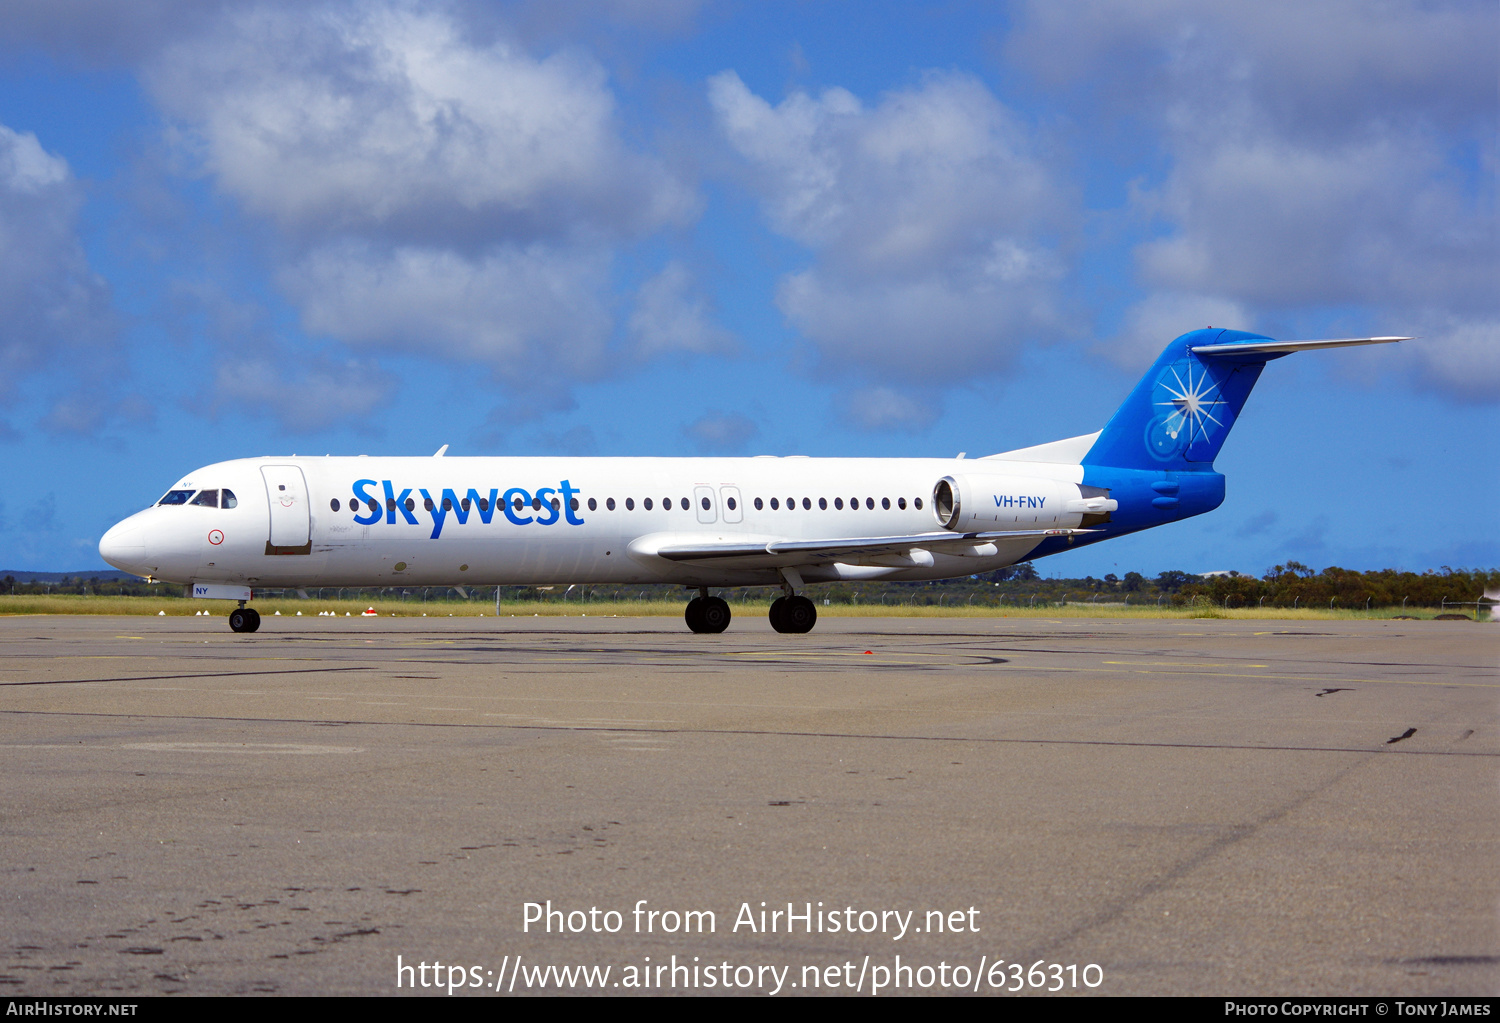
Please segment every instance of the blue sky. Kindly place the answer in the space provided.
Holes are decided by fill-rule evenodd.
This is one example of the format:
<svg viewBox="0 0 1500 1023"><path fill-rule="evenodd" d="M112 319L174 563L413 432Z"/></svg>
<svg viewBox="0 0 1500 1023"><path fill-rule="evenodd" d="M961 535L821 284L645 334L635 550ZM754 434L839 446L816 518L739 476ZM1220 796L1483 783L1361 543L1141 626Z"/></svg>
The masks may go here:
<svg viewBox="0 0 1500 1023"><path fill-rule="evenodd" d="M9 3L0 30L0 448L12 484L0 498L0 568L101 569L97 536L195 466L243 455L303 453L602 454L977 455L1097 430L1167 340L1210 323L1291 338L1418 333L1404 346L1301 355L1271 364L1216 465L1229 478L1226 505L1210 516L1043 561L1044 574L1265 569L1285 559L1362 569L1500 565L1494 423L1500 395L1500 253L1496 235L1497 10L1493 3L1037 2L967 4L636 2L326 3L57 0Z"/></svg>

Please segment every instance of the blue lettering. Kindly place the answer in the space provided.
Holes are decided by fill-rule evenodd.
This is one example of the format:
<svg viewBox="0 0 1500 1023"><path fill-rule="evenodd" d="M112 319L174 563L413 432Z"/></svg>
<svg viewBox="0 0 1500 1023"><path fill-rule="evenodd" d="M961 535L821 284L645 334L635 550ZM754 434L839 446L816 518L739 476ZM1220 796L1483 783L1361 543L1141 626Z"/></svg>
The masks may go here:
<svg viewBox="0 0 1500 1023"><path fill-rule="evenodd" d="M1045 501L1045 497L1038 497L1037 500L1037 508L1043 508Z"/></svg>
<svg viewBox="0 0 1500 1023"><path fill-rule="evenodd" d="M353 518L357 524L368 525L377 522L381 517L378 508L378 503L369 493L367 488L375 485L376 481L369 479L362 479L355 482L353 489L357 502L362 502L367 507L373 507L377 510L370 510L368 518L358 515Z"/></svg>
<svg viewBox="0 0 1500 1023"><path fill-rule="evenodd" d="M457 519L460 525L466 524L470 512L452 489L444 489L442 493L443 501L446 505L451 506L452 512Z"/></svg>
<svg viewBox="0 0 1500 1023"><path fill-rule="evenodd" d="M569 480L561 480L561 487L563 510L568 523L574 525L582 525L585 521L576 515L573 508L573 496L582 492L572 488Z"/></svg>
<svg viewBox="0 0 1500 1023"><path fill-rule="evenodd" d="M438 539L447 514L440 502L433 502L433 509L431 513L435 525L429 539ZM432 502L432 497L425 488L419 491L424 498L424 502Z"/></svg>
<svg viewBox="0 0 1500 1023"><path fill-rule="evenodd" d="M548 496L557 493L553 488L541 488L536 492L535 499L541 502L541 511L550 512L550 517L546 518L539 517L535 520L541 525L550 525L556 523L560 518L558 508L553 507Z"/></svg>
<svg viewBox="0 0 1500 1023"><path fill-rule="evenodd" d="M398 509L406 522L413 525L417 525L418 521L406 507L405 502L412 492L410 488L403 490L398 498L394 493L391 480L382 481L387 501L387 524L395 524L395 516Z"/></svg>
<svg viewBox="0 0 1500 1023"><path fill-rule="evenodd" d="M477 505L480 518L483 524L489 524L492 520L496 505L497 489L491 489L488 498L482 498L475 489L469 487L467 494L470 500Z"/></svg>
<svg viewBox="0 0 1500 1023"><path fill-rule="evenodd" d="M519 503L522 508L531 501L531 495L526 491L520 488L511 488L505 492L503 499L504 513L509 521L517 525L530 524L533 520L530 516L523 518L517 515L518 510L513 504L513 499L519 498Z"/></svg>

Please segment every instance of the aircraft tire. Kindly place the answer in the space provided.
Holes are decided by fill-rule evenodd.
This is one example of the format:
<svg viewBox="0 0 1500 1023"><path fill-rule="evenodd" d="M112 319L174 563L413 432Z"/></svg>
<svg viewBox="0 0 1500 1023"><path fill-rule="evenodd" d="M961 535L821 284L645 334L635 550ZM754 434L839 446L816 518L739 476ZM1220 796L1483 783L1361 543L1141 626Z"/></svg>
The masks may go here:
<svg viewBox="0 0 1500 1023"><path fill-rule="evenodd" d="M768 614L769 620L774 630L780 633L785 633L791 631L785 622L784 613L788 597L779 597L771 603Z"/></svg>
<svg viewBox="0 0 1500 1023"><path fill-rule="evenodd" d="M232 631L239 633L253 633L257 631L261 624L259 612L249 608L240 608L231 612L229 616L229 623Z"/></svg>
<svg viewBox="0 0 1500 1023"><path fill-rule="evenodd" d="M707 633L716 634L724 632L730 623L732 615L730 607L722 598L715 597L699 598L703 602L699 614L699 621L702 627L696 631Z"/></svg>
<svg viewBox="0 0 1500 1023"><path fill-rule="evenodd" d="M810 632L816 623L817 615L815 606L809 598L801 595L783 599L787 601L781 616L786 628L780 631L800 634Z"/></svg>
<svg viewBox="0 0 1500 1023"><path fill-rule="evenodd" d="M701 633L709 631L704 620L704 600L700 597L694 597L685 607L684 618L691 631L695 633Z"/></svg>

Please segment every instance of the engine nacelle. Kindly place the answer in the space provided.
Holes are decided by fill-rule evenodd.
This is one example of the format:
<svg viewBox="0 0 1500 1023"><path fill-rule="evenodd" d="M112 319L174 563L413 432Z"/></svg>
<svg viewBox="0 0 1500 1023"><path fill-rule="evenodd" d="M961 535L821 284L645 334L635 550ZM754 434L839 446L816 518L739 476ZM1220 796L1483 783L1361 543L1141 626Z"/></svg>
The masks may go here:
<svg viewBox="0 0 1500 1023"><path fill-rule="evenodd" d="M932 507L941 528L961 533L1077 527L1103 523L1118 506L1105 490L1037 477L963 474L941 478L934 487Z"/></svg>

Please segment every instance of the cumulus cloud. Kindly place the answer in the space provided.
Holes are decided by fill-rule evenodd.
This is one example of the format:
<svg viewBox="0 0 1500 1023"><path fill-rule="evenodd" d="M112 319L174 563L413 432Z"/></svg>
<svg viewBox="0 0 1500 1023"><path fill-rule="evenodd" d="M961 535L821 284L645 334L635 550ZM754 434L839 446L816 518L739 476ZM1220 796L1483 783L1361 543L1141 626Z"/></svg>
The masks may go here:
<svg viewBox="0 0 1500 1023"><path fill-rule="evenodd" d="M600 296L607 283L607 254L596 251L498 245L476 259L443 249L404 247L391 250L353 241L317 248L282 274L283 287L299 304L307 331L341 339L354 348L401 352L487 364L499 378L519 385L535 377L590 376L603 358L612 320Z"/></svg>
<svg viewBox="0 0 1500 1023"><path fill-rule="evenodd" d="M259 412L273 416L291 433L310 433L330 427L352 425L357 429L370 422L392 391L392 381L374 365L354 360L338 362L324 358L293 360L260 356L220 365L215 380L215 411Z"/></svg>
<svg viewBox="0 0 1500 1023"><path fill-rule="evenodd" d="M1245 2L1204 3L1182 0L1132 5L1075 0L1023 5L1007 55L1049 84L1077 87L1101 122L1117 116L1156 135L1167 161L1165 174L1135 190L1131 211L1159 229L1134 251L1140 282L1155 292L1131 315L1141 317L1184 303L1219 304L1280 323L1315 322L1331 313L1370 324L1370 332L1413 333L1434 324L1449 340L1411 355L1422 368L1409 379L1467 401L1500 398L1500 379L1490 369L1500 272L1500 231L1493 216L1497 61L1493 46L1500 10L1486 3ZM1131 110L1121 108L1110 97L1130 96Z"/></svg>
<svg viewBox="0 0 1500 1023"><path fill-rule="evenodd" d="M737 413L707 413L684 428L684 434L696 443L700 450L712 454L741 452L748 443L759 435L759 428L752 419Z"/></svg>
<svg viewBox="0 0 1500 1023"><path fill-rule="evenodd" d="M497 31L464 5L433 8L391 2L287 7L263 3L232 10L210 29L169 45L146 67L145 80L172 123L178 143L243 210L277 227L280 288L300 310L303 328L366 353L394 353L487 366L519 402L559 408L571 383L597 377L610 367L618 304L611 272L619 255L655 231L688 222L697 214L697 196L656 158L625 144L604 69L584 53L567 49L537 57ZM709 350L723 341L680 267L670 266L643 288L629 330L638 351Z"/></svg>
<svg viewBox="0 0 1500 1023"><path fill-rule="evenodd" d="M931 426L941 414L941 407L930 397L919 397L890 387L879 386L859 389L845 395L842 402L845 414L857 427L867 430L882 430L916 432Z"/></svg>
<svg viewBox="0 0 1500 1023"><path fill-rule="evenodd" d="M90 268L77 234L77 213L82 200L80 187L63 158L46 152L34 134L18 133L0 124L0 393L13 394L19 380L25 375L61 365L74 377L98 378L114 367L113 325L108 287Z"/></svg>
<svg viewBox="0 0 1500 1023"><path fill-rule="evenodd" d="M1066 196L1036 151L1031 133L981 82L960 74L931 74L915 87L886 94L869 108L847 90L829 89L817 97L795 92L776 107L752 93L732 71L711 78L708 95L720 130L748 167L748 177L774 230L811 249L815 265L781 280L776 301L789 320L815 343L826 365L886 376L938 378L1002 368L1024 342L1057 335L1057 283L1065 268L1056 237L1069 226Z"/></svg>
<svg viewBox="0 0 1500 1023"><path fill-rule="evenodd" d="M393 241L480 245L497 236L516 240L583 234L630 234L684 217L694 198L650 158L629 150L620 139L603 69L585 56L565 51L539 60L502 41L479 45L464 37L449 16L390 5L359 5L294 11L255 6L227 18L220 31L170 47L148 71L152 91L167 112L191 128L192 140L219 187L290 232L371 231Z"/></svg>
<svg viewBox="0 0 1500 1023"><path fill-rule="evenodd" d="M1126 314L1124 328L1118 335L1098 347L1099 351L1122 368L1136 373L1151 365L1168 342L1189 331L1207 327L1216 327L1252 331L1256 329L1251 315L1241 303L1213 296L1157 292L1131 307Z"/></svg>
<svg viewBox="0 0 1500 1023"><path fill-rule="evenodd" d="M716 323L708 299L696 290L691 274L679 261L672 261L640 287L628 327L637 355L644 359L672 352L706 354L730 350L735 345L732 335Z"/></svg>

